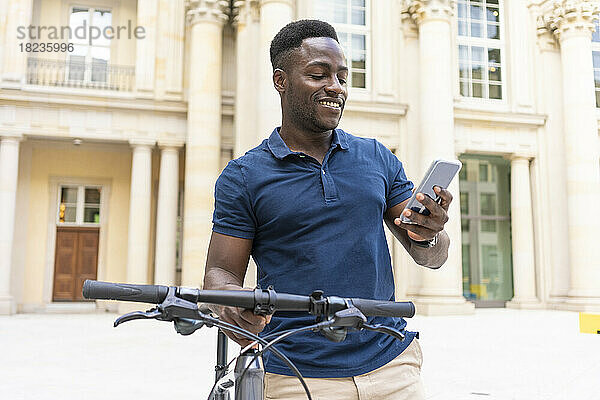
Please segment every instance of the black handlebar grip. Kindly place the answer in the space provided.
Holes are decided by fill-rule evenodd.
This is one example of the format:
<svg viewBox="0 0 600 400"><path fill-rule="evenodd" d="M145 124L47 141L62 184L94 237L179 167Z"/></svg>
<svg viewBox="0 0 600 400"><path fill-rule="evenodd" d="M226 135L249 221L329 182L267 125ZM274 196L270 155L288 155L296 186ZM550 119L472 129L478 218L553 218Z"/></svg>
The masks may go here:
<svg viewBox="0 0 600 400"><path fill-rule="evenodd" d="M157 304L162 302L166 298L168 291L168 287L159 285L144 285L106 282L90 280L85 280L83 287L83 297L89 299L101 299L139 302Z"/></svg>
<svg viewBox="0 0 600 400"><path fill-rule="evenodd" d="M354 306L360 310L365 316L375 316L398 317L413 317L415 314L415 305L411 302L398 302L364 299L352 298L351 300Z"/></svg>

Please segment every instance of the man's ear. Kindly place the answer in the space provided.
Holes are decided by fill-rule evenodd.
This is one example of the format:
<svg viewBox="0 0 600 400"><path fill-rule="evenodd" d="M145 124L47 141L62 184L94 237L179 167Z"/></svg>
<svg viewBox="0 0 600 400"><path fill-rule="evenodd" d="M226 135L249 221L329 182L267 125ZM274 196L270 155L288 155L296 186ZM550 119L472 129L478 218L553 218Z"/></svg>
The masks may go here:
<svg viewBox="0 0 600 400"><path fill-rule="evenodd" d="M284 93L287 86L287 76L286 72L279 68L274 70L273 75L273 81L275 89L281 94Z"/></svg>

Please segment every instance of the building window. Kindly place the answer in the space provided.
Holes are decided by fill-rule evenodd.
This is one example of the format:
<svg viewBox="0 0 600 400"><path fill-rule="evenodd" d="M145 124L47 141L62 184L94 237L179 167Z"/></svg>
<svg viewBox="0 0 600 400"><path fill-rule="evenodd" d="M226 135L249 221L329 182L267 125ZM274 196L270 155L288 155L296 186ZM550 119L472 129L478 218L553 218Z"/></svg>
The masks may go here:
<svg viewBox="0 0 600 400"><path fill-rule="evenodd" d="M82 7L73 7L70 14L69 25L72 33L69 43L73 43L73 52L69 53L68 68L68 76L69 80L91 82L107 82L108 66L110 59L110 39L101 34L99 38L82 37L77 38L75 34L76 29L87 31L92 26L96 27L103 33L106 33L112 25L112 12L109 10L96 8ZM89 32L85 35L89 37Z"/></svg>
<svg viewBox="0 0 600 400"><path fill-rule="evenodd" d="M595 26L595 31L592 37L592 48L594 76L596 107L600 107L600 25L597 20Z"/></svg>
<svg viewBox="0 0 600 400"><path fill-rule="evenodd" d="M501 32L501 19L502 9L499 0L458 0L458 7L459 78L460 94L465 97L472 97L499 100L503 99L504 83L502 79L502 72L503 36Z"/></svg>
<svg viewBox="0 0 600 400"><path fill-rule="evenodd" d="M369 38L370 35L367 0L315 0L314 3L316 18L329 22L336 30L341 45L349 62L349 71L348 86L355 88L361 88L366 89L368 80Z"/></svg>
<svg viewBox="0 0 600 400"><path fill-rule="evenodd" d="M101 187L95 186L73 185L60 185L58 204L57 224L62 225L100 225Z"/></svg>

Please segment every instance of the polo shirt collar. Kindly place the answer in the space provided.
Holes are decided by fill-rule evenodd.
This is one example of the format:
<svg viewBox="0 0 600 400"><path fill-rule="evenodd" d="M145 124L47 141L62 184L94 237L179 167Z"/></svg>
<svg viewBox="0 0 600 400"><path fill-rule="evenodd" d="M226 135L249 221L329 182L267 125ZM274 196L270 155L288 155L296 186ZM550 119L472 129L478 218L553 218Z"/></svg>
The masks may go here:
<svg viewBox="0 0 600 400"><path fill-rule="evenodd" d="M294 154L285 143L281 137L279 133L279 127L274 129L270 136L268 140L268 146L273 155L278 159L282 159L290 154ZM338 147L344 150L348 150L348 143L347 134L343 130L339 129L334 129L333 134L332 143L332 147Z"/></svg>

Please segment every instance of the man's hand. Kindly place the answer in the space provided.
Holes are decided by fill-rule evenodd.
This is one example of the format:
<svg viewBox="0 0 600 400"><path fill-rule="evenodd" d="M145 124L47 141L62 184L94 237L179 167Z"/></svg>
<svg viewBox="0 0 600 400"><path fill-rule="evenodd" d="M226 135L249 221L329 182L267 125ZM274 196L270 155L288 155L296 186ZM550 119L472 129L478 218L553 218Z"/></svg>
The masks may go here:
<svg viewBox="0 0 600 400"><path fill-rule="evenodd" d="M265 325L269 323L271 319L271 315L263 316L255 315L252 310L246 310L241 308L231 307L225 307L215 306L214 310L222 321L232 324L256 334L260 333L264 329ZM231 339L238 343L242 348L253 342L244 336L243 336L224 329L223 332Z"/></svg>
<svg viewBox="0 0 600 400"><path fill-rule="evenodd" d="M430 211L430 215L423 215L408 209L403 210L403 214L415 223L413 224L407 224L402 222L400 218L394 218L394 224L406 230L408 235L412 240L419 241L423 241L432 239L440 232L444 229L444 225L448 220L448 216L447 212L452 199L450 192L435 185L434 190L441 200L439 204L431 198L421 193L417 194L416 199Z"/></svg>

